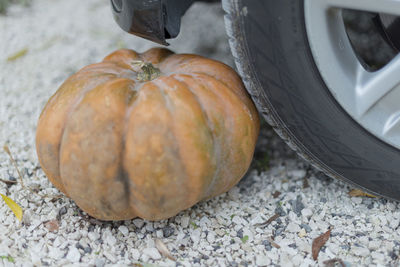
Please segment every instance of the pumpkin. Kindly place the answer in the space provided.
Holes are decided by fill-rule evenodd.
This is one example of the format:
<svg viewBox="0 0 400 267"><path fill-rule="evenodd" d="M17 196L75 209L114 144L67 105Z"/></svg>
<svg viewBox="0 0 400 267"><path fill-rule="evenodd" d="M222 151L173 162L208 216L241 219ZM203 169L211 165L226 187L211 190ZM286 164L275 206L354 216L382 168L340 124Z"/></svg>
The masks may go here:
<svg viewBox="0 0 400 267"><path fill-rule="evenodd" d="M38 157L43 170L55 187L74 200L79 207L93 217L103 220L123 220L138 217L150 220L159 220L169 218L203 200L211 198L227 191L237 183L247 170L252 158L259 129L259 118L255 107L248 95L239 76L227 65L201 56L186 54L175 54L164 48L153 48L142 54L126 49L118 50L109 55L100 63L86 66L67 79L50 99L42 112L37 126L36 143Z"/></svg>

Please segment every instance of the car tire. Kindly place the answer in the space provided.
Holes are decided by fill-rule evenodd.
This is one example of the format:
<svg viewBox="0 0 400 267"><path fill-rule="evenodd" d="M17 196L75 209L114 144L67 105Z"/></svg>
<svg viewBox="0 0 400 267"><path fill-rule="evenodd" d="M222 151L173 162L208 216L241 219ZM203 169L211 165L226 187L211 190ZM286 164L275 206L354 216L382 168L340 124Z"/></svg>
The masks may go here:
<svg viewBox="0 0 400 267"><path fill-rule="evenodd" d="M327 87L315 63L308 40L305 23L304 0L222 0L225 16L225 23L232 53L239 72L248 90L259 110L267 121L275 130L298 154L331 177L343 180L372 194L400 200L400 150L384 142L366 130L359 124L340 106Z"/></svg>

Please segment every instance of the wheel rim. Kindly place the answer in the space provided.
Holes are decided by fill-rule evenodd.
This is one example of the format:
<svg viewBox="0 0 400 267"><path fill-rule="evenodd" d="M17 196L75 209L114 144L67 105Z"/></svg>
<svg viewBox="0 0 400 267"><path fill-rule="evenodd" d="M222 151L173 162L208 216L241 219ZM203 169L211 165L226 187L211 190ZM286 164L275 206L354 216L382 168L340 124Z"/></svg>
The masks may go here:
<svg viewBox="0 0 400 267"><path fill-rule="evenodd" d="M337 101L352 118L368 131L386 143L400 149L400 53L387 64L377 71L372 72L365 69L354 51L346 31L342 16L342 9L350 9L380 13L385 13L400 16L400 0L304 0L304 8L307 34L314 60L328 88Z"/></svg>

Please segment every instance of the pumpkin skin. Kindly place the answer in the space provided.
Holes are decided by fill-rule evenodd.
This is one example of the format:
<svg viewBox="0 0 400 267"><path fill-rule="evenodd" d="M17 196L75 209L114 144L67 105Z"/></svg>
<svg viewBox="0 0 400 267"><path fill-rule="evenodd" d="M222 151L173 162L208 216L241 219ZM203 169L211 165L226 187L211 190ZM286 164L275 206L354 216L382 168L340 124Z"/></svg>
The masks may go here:
<svg viewBox="0 0 400 267"><path fill-rule="evenodd" d="M255 107L248 95L239 76L228 65L201 56L186 54L175 54L164 48L153 48L142 54L126 49L118 50L104 58L102 62L84 67L66 80L47 103L39 119L36 136L36 145L38 157L43 170L55 187L74 200L79 207L93 217L103 220L123 220L139 217L150 220L159 220L169 218L203 200L211 198L227 191L243 177L251 162L259 129L259 118ZM150 81L139 79L140 70L132 63L138 60L152 64L160 70L160 76Z"/></svg>

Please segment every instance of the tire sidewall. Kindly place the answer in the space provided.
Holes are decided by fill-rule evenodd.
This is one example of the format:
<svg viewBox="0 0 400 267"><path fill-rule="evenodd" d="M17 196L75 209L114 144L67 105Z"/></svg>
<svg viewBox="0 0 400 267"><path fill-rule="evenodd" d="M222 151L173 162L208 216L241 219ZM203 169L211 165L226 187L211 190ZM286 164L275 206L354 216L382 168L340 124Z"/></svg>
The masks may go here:
<svg viewBox="0 0 400 267"><path fill-rule="evenodd" d="M298 152L313 162L330 175L347 181L365 189L370 192L396 199L400 198L400 151L376 138L353 120L336 101L325 84L313 59L306 33L303 0L283 0L279 1L249 0L242 0L233 5L236 11L231 13L233 24L233 30L238 32L233 45L241 51L233 51L238 65L247 66L242 74L248 80L252 80L249 90L259 109L284 137L297 148Z"/></svg>

